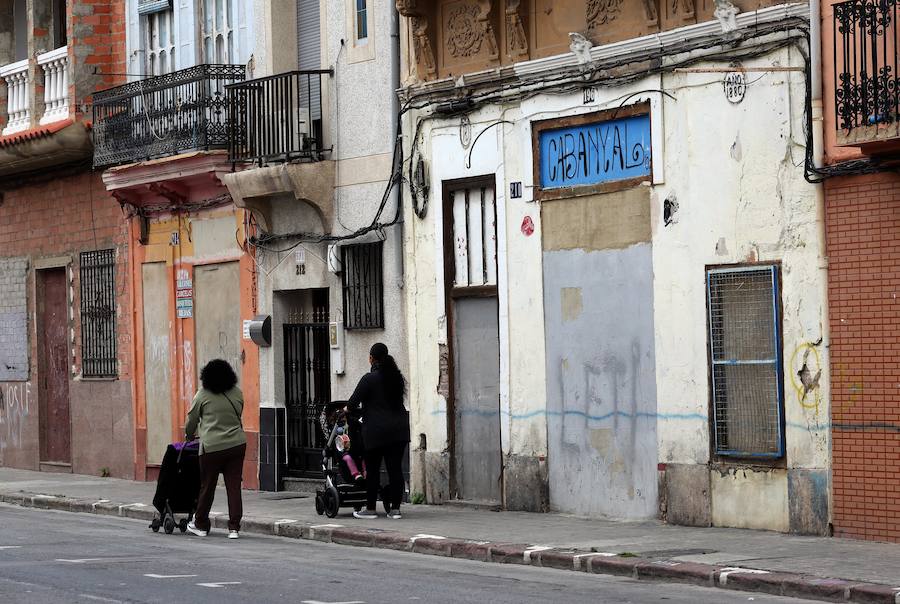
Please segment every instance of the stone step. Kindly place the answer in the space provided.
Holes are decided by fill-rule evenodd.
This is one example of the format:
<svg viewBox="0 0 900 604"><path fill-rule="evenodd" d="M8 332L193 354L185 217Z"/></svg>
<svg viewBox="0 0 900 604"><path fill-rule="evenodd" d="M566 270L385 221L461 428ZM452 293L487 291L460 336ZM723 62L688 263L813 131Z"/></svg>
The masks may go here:
<svg viewBox="0 0 900 604"><path fill-rule="evenodd" d="M323 488L324 480L320 478L308 478L284 477L282 480L282 489L283 491L313 494L318 490Z"/></svg>

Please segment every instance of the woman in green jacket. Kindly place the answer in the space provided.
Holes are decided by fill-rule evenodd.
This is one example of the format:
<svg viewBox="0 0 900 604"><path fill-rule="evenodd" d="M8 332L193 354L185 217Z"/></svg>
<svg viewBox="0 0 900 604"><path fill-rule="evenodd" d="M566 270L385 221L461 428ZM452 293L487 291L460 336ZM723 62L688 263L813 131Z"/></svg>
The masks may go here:
<svg viewBox="0 0 900 604"><path fill-rule="evenodd" d="M229 512L229 539L238 539L242 514L241 484L243 465L246 449L246 436L242 427L243 395L237 384L237 378L231 366L225 360L217 359L211 361L202 369L200 377L202 387L195 396L185 426L186 440L193 440L199 429L200 451L201 488L196 512L193 521L189 523L188 530L198 536L206 536L210 528L209 514L213 501L219 474L224 476Z"/></svg>

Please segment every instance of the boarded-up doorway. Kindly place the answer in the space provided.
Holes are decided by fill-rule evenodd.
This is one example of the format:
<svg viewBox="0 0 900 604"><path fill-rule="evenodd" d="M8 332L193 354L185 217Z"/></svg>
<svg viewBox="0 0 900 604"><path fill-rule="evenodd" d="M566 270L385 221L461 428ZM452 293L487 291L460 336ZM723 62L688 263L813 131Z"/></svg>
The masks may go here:
<svg viewBox="0 0 900 604"><path fill-rule="evenodd" d="M148 464L159 464L172 437L171 388L171 367L169 293L168 271L164 262L142 264L144 355L145 402L147 429L147 441L146 460Z"/></svg>
<svg viewBox="0 0 900 604"><path fill-rule="evenodd" d="M68 379L69 371L67 336L67 302L66 269L59 268L38 271L38 345L40 386L40 439L41 461L57 464L71 464L71 422Z"/></svg>
<svg viewBox="0 0 900 604"><path fill-rule="evenodd" d="M196 339L196 367L198 376L204 365L214 359L224 359L231 365L237 375L241 376L241 336L239 266L238 261L194 267L194 308Z"/></svg>
<svg viewBox="0 0 900 604"><path fill-rule="evenodd" d="M445 255L447 307L450 318L452 355L451 434L455 497L464 500L498 504L502 498L502 460L500 406L500 354L497 279L497 249L494 177L445 182L445 249L454 251Z"/></svg>

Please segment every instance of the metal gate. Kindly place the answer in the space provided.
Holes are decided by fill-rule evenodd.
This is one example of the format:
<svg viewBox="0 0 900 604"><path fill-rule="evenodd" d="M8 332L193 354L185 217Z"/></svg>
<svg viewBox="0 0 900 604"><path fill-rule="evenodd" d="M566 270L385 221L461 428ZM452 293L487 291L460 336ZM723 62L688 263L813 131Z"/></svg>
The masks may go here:
<svg viewBox="0 0 900 604"><path fill-rule="evenodd" d="M328 322L307 324L284 324L286 430L288 465L288 473L295 476L321 476L321 452L325 439L318 421L322 406L330 401L330 348L328 334Z"/></svg>

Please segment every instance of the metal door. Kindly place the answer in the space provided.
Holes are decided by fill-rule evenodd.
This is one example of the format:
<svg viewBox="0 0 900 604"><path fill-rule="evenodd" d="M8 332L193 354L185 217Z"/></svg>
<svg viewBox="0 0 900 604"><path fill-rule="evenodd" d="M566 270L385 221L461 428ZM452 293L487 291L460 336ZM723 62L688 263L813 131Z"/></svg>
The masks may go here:
<svg viewBox="0 0 900 604"><path fill-rule="evenodd" d="M71 464L71 425L68 376L69 370L67 339L67 314L66 269L41 270L40 333L40 400L43 401L40 425L41 433L41 461Z"/></svg>
<svg viewBox="0 0 900 604"><path fill-rule="evenodd" d="M240 379L242 373L241 350L241 338L242 326L240 314L240 275L238 261L194 267L194 284L195 357L197 377L205 364L214 359L223 359L229 363Z"/></svg>
<svg viewBox="0 0 900 604"><path fill-rule="evenodd" d="M308 324L287 324L283 325L284 335L286 430L288 465L288 473L297 476L321 476L321 450L324 445L324 436L318 420L324 404L330 402L330 349L328 333L328 323L312 323Z"/></svg>
<svg viewBox="0 0 900 604"><path fill-rule="evenodd" d="M454 301L455 433L455 471L458 499L499 504L501 497L502 454L500 440L500 413L499 400L500 388L498 310L498 301L496 297L473 298L460 298Z"/></svg>
<svg viewBox="0 0 900 604"><path fill-rule="evenodd" d="M169 285L168 272L165 261L142 264L143 345L144 349L144 397L146 413L146 463L151 464L161 464L168 443L173 439L171 398L172 392L171 360L173 353L171 346L169 332L170 323L169 312Z"/></svg>

